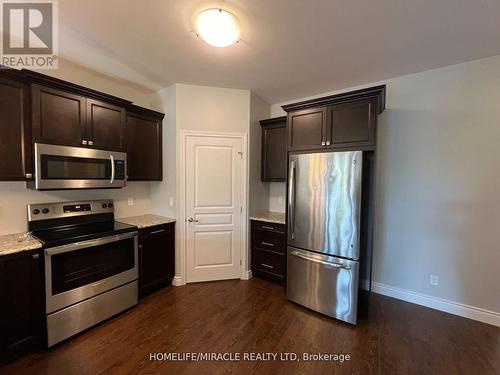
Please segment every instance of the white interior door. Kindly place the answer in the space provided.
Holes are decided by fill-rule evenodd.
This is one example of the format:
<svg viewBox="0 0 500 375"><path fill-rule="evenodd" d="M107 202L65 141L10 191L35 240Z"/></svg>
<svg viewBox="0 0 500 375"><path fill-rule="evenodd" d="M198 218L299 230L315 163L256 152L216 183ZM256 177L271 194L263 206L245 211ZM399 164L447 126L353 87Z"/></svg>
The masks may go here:
<svg viewBox="0 0 500 375"><path fill-rule="evenodd" d="M193 136L186 136L185 153L185 188L186 248L186 282L194 282L240 278L242 239L242 231L243 165L242 156L243 140L239 137L207 136Z"/></svg>

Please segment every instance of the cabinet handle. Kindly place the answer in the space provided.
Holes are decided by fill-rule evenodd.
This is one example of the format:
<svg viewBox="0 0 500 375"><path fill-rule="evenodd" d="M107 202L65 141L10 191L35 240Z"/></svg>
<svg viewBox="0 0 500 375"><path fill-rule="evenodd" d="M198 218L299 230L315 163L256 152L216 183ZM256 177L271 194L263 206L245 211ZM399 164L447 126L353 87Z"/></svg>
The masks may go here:
<svg viewBox="0 0 500 375"><path fill-rule="evenodd" d="M330 146L331 142L330 141L326 141L326 146Z"/></svg>
<svg viewBox="0 0 500 375"><path fill-rule="evenodd" d="M82 145L87 145L87 140L82 140Z"/></svg>
<svg viewBox="0 0 500 375"><path fill-rule="evenodd" d="M39 254L33 254L32 257L33 260L38 260L39 258Z"/></svg>
<svg viewBox="0 0 500 375"><path fill-rule="evenodd" d="M93 141L91 140L89 140L88 143L89 146L92 146L93 145Z"/></svg>
<svg viewBox="0 0 500 375"><path fill-rule="evenodd" d="M261 262L261 266L272 269L274 269L274 266L262 263Z"/></svg>
<svg viewBox="0 0 500 375"><path fill-rule="evenodd" d="M144 249L143 248L143 245L139 245L138 248L140 250Z"/></svg>
<svg viewBox="0 0 500 375"><path fill-rule="evenodd" d="M161 233L165 231L165 229L161 229L159 230L151 231L150 234L156 234Z"/></svg>
<svg viewBox="0 0 500 375"><path fill-rule="evenodd" d="M31 179L33 177L32 173L26 173L25 176L26 179Z"/></svg>
<svg viewBox="0 0 500 375"><path fill-rule="evenodd" d="M326 145L326 142L324 141L322 141L321 145L324 146Z"/></svg>
<svg viewBox="0 0 500 375"><path fill-rule="evenodd" d="M262 229L274 230L276 228L269 226L261 226Z"/></svg>
<svg viewBox="0 0 500 375"><path fill-rule="evenodd" d="M262 245L271 246L269 247L274 247L274 244L266 242L261 242Z"/></svg>

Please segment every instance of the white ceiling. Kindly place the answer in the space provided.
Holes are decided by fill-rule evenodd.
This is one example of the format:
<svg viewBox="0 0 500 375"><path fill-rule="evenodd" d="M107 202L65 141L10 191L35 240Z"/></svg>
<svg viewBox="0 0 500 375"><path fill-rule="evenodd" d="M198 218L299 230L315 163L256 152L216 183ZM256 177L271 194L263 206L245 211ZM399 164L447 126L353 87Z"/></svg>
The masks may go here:
<svg viewBox="0 0 500 375"><path fill-rule="evenodd" d="M95 70L156 90L177 82L222 87L250 89L270 103L274 103L462 62L500 54L500 0L229 0L222 2L191 0L59 0L60 53L63 57ZM237 45L222 49L208 46L192 32L192 18L199 10L219 5L233 12L242 21L244 32L241 41Z"/></svg>

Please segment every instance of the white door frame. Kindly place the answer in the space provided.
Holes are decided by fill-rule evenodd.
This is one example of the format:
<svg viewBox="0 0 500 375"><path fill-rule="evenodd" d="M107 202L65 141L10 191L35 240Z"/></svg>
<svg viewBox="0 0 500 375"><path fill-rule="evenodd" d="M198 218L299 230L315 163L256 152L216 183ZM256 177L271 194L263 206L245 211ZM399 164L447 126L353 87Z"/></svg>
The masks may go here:
<svg viewBox="0 0 500 375"><path fill-rule="evenodd" d="M179 260L180 269L176 269L176 275L173 281L173 285L178 286L186 284L186 276L187 272L186 267L186 236L187 232L186 211L186 142L188 137L205 137L232 138L241 139L243 152L242 185L242 196L241 229L241 254L240 279L250 279L251 273L248 262L248 215L247 211L248 197L247 185L248 177L248 153L247 134L243 133L214 132L204 131L195 131L181 130L179 143L180 149L180 181L178 185L179 209L177 217L178 217L179 238L176 255Z"/></svg>

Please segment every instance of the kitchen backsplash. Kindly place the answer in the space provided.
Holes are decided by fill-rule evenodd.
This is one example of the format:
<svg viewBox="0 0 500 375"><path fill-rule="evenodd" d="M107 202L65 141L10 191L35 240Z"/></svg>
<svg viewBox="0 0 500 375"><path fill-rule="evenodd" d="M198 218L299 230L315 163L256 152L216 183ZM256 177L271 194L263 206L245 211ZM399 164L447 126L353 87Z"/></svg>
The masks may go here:
<svg viewBox="0 0 500 375"><path fill-rule="evenodd" d="M151 213L150 182L129 182L125 188L121 189L81 190L51 191L39 191L27 189L24 182L0 182L0 235L22 232L27 230L27 204L34 203L42 203L64 201L82 200L103 199L113 199L115 203L115 215L117 218ZM129 198L133 199L133 205L129 205Z"/></svg>

